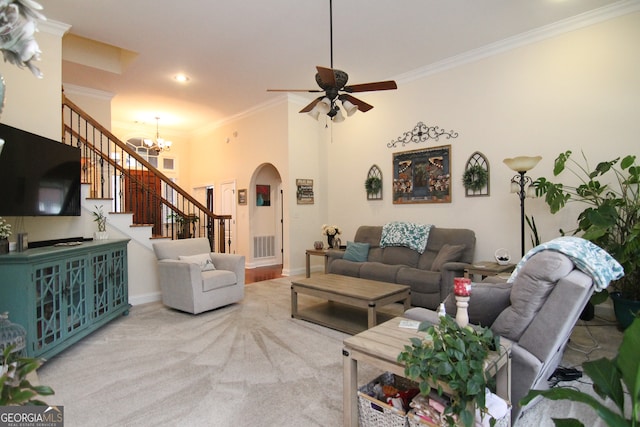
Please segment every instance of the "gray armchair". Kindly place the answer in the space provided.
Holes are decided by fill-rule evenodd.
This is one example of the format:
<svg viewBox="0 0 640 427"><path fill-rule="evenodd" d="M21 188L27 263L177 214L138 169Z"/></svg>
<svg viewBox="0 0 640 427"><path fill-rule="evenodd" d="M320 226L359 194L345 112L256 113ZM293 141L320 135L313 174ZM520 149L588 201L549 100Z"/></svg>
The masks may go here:
<svg viewBox="0 0 640 427"><path fill-rule="evenodd" d="M514 423L523 409L517 403L531 389L547 389L547 380L552 374L560 361L573 328L594 288L592 277L575 268L574 263L566 256L553 250L542 250L526 261L512 283L473 283L468 311L470 322L490 327L493 332L514 342L512 347L511 398L513 404L512 419ZM411 308L404 315L415 320L437 322L437 313L423 308ZM450 295L445 302L448 316L456 317L455 296Z"/></svg>
<svg viewBox="0 0 640 427"><path fill-rule="evenodd" d="M245 275L245 257L241 255L215 253L211 251L208 240L204 238L161 241L152 244L157 259L158 273L163 303L168 306L179 310L195 314L210 310L239 301L244 297Z"/></svg>

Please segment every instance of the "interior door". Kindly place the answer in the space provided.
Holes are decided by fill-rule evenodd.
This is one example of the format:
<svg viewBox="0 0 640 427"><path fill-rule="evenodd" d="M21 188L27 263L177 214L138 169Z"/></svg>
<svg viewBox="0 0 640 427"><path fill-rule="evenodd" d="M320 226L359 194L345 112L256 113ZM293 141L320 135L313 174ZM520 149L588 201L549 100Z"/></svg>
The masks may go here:
<svg viewBox="0 0 640 427"><path fill-rule="evenodd" d="M233 240L236 234L236 205L235 201L236 187L235 181L221 183L221 208L220 215L231 215L232 217L231 221L225 229L226 233L225 238L225 244L228 245L230 241L231 243L228 249L230 253L236 253L237 244Z"/></svg>
<svg viewBox="0 0 640 427"><path fill-rule="evenodd" d="M153 224L152 235L161 235L162 219L162 213L160 201L161 187L161 183L160 179L149 171L130 170L130 175L125 175L125 209L129 212L133 212L133 223L138 225L145 224Z"/></svg>

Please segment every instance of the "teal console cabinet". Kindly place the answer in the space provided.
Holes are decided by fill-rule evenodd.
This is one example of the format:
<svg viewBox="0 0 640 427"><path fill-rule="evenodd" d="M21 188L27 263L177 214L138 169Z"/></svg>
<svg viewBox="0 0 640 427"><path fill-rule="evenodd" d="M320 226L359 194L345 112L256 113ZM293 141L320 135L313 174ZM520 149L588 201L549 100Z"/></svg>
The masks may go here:
<svg viewBox="0 0 640 427"><path fill-rule="evenodd" d="M12 322L22 325L27 330L27 356L49 358L58 353L120 315L128 313L130 306L128 301L127 245L130 239L86 241L78 246L58 246L30 249L23 252L14 252L0 256L0 312L9 312L9 317Z"/></svg>

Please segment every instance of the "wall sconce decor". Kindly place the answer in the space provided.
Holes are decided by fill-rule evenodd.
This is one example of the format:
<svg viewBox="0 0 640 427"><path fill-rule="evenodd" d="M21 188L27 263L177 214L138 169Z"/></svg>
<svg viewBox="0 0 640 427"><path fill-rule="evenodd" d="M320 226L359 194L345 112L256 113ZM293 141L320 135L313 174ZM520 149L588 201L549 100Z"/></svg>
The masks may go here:
<svg viewBox="0 0 640 427"><path fill-rule="evenodd" d="M526 176L526 172L534 168L542 158L541 156L530 157L526 156L519 156L519 157L503 159L503 161L509 168L518 173L518 174L511 178L511 185L510 189L512 193L516 193L520 199L521 215L521 252L523 257L525 254L524 231L525 217L525 197L535 197L535 187L532 186L533 181L530 176Z"/></svg>

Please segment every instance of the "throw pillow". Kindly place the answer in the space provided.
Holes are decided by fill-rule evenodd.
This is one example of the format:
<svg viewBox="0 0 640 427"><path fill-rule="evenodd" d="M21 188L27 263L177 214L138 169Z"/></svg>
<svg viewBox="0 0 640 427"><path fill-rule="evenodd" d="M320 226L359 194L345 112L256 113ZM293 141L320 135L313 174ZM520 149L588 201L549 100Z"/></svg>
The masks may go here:
<svg viewBox="0 0 640 427"><path fill-rule="evenodd" d="M348 241L346 249L342 259L358 262L366 262L368 258L368 254L370 246L368 243L361 243Z"/></svg>
<svg viewBox="0 0 640 427"><path fill-rule="evenodd" d="M465 247L464 245L454 245L444 244L441 248L438 254L434 260L432 264L431 271L441 271L442 267L445 263L458 261L461 257L464 251Z"/></svg>
<svg viewBox="0 0 640 427"><path fill-rule="evenodd" d="M196 264L200 267L201 271L215 270L215 267L209 254L205 253L201 254L189 256L179 256L179 260L188 262L189 263Z"/></svg>

